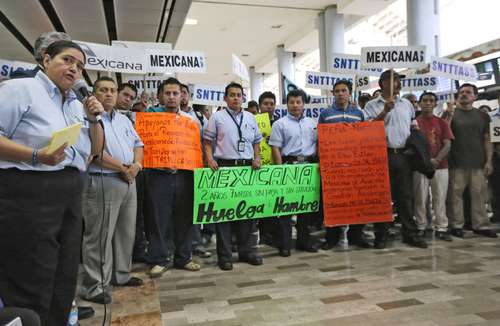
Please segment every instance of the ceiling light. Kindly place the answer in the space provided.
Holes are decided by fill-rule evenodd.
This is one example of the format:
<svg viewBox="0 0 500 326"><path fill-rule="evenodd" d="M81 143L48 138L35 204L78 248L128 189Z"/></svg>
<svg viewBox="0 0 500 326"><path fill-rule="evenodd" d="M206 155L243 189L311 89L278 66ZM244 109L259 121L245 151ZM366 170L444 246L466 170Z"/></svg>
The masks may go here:
<svg viewBox="0 0 500 326"><path fill-rule="evenodd" d="M187 18L186 19L184 24L187 25L196 25L198 24L198 20L197 19Z"/></svg>
<svg viewBox="0 0 500 326"><path fill-rule="evenodd" d="M244 53L246 54L241 54L242 57L248 57L251 55Z"/></svg>
<svg viewBox="0 0 500 326"><path fill-rule="evenodd" d="M282 27L284 25L278 24L276 25L272 25L271 28L274 29L278 29Z"/></svg>

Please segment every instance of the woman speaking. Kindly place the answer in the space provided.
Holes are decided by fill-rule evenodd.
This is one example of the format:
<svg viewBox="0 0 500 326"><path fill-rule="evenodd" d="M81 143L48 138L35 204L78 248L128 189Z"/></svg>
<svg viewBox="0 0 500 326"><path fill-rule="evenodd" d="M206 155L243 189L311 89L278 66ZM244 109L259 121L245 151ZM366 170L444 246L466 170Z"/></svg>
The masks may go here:
<svg viewBox="0 0 500 326"><path fill-rule="evenodd" d="M0 295L6 307L13 306L32 309L39 314L42 325L66 325L76 288L82 229L81 201L82 183L81 172L85 170L90 157L100 154L103 143L103 131L95 117L103 111L101 104L93 97L86 98L83 105L77 99L71 87L81 76L85 60L85 54L78 44L68 41L58 41L47 47L43 62L43 69L33 78L11 80L0 83ZM44 149L50 141L52 133L76 123L82 124L77 143L71 146L63 145L51 153Z"/></svg>

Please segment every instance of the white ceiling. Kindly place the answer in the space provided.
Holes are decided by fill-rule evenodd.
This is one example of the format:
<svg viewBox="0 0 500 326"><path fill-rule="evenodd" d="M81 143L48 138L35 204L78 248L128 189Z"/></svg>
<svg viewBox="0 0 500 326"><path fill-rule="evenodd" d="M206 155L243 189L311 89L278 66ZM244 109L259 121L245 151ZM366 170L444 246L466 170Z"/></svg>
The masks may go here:
<svg viewBox="0 0 500 326"><path fill-rule="evenodd" d="M185 82L225 83L236 78L231 73L231 53L237 54L249 66L255 66L257 71L270 73L276 71L276 47L280 44L284 44L286 50L307 53L318 48L318 38L316 20L318 13L330 5L338 5L339 11L344 12L347 29L365 18L379 11L395 0L204 0L177 0L171 20L166 42L174 43L176 49L203 51L207 58L208 73L203 75L193 74L178 75ZM64 27L73 39L99 43L109 44L109 40L102 0L50 0ZM162 9L165 1L170 5L173 0L114 0L117 36L119 40L155 42ZM40 33L55 30L38 0L1 0L0 9L32 45ZM0 59L18 60L33 62L32 56L12 34L0 23ZM198 19L198 24L194 26L184 25L186 14L188 18ZM282 25L277 30L270 27L274 25Z"/></svg>

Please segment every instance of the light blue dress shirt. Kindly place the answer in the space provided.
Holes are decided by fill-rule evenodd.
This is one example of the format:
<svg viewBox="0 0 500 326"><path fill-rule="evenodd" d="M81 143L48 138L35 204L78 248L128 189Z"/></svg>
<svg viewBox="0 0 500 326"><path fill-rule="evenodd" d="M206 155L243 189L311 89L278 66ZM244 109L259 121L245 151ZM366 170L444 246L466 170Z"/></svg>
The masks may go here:
<svg viewBox="0 0 500 326"><path fill-rule="evenodd" d="M253 145L261 142L262 136L260 132L254 115L246 111L242 110L237 113L230 109L224 109L214 113L209 120L207 128L204 131L204 139L211 141L214 145L215 149L213 155L215 159L225 159L232 160L241 159L252 160L254 154ZM242 139L245 143L244 151L239 153L238 149L239 135L237 126L235 120L238 124L241 120L241 125ZM235 121L228 115L230 114L233 116Z"/></svg>
<svg viewBox="0 0 500 326"><path fill-rule="evenodd" d="M288 113L286 116L278 120L273 124L271 134L269 141L269 145L280 148L282 156L315 156L317 149L317 120L303 116L300 119L295 117Z"/></svg>
<svg viewBox="0 0 500 326"><path fill-rule="evenodd" d="M77 100L75 93L71 90L67 91L63 102L61 93L57 86L40 70L34 78L27 78L10 80L0 83L0 136L5 137L17 143L33 148L40 149L48 145L53 132L54 132L76 123L82 123L82 128L77 143L65 150L66 157L64 161L54 166L45 165L40 163L34 166L30 163L9 161L0 159L0 169L17 168L21 170L52 171L60 170L69 166L76 167L81 171L85 171L91 150L91 142L89 136L89 124L83 119L86 115L82 103Z"/></svg>
<svg viewBox="0 0 500 326"><path fill-rule="evenodd" d="M398 96L395 100L395 106L385 117L384 122L387 141L387 146L390 148L404 148L407 140L410 135L412 120L415 119L415 114L413 105L407 100ZM367 120L373 120L383 111L385 102L381 95L366 104L364 109Z"/></svg>
<svg viewBox="0 0 500 326"><path fill-rule="evenodd" d="M185 112L186 113L199 122L201 128L200 129L200 134L202 139L203 137L203 133L208 124L208 120L204 115L200 113L201 114L203 123L201 123L201 121L198 117L196 111L191 107L189 107L189 111Z"/></svg>
<svg viewBox="0 0 500 326"><path fill-rule="evenodd" d="M105 144L105 150L109 155L125 164L132 164L134 159L134 149L137 147L145 147L135 130L130 119L123 114L114 110L111 115L104 111L102 115L102 120L104 124ZM91 164L89 168L89 172L98 173L101 171L101 167L95 164ZM102 168L102 173L116 173L118 172L110 169Z"/></svg>

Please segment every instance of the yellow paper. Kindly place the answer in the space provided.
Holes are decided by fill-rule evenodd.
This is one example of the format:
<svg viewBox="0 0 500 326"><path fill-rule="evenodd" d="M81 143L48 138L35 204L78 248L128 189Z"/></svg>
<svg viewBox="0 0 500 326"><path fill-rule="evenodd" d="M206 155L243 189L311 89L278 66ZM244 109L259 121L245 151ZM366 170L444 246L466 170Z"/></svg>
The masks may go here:
<svg viewBox="0 0 500 326"><path fill-rule="evenodd" d="M68 147L76 144L82 125L80 122L75 124L67 127L52 133L52 137L50 143L46 148L49 155L66 142Z"/></svg>
<svg viewBox="0 0 500 326"><path fill-rule="evenodd" d="M258 126L260 132L264 138L268 138L270 136L271 132L271 126L270 122L269 115L268 113L263 113L261 114L255 115L255 116Z"/></svg>
<svg viewBox="0 0 500 326"><path fill-rule="evenodd" d="M266 140L262 140L260 144L261 150L260 154L261 158L262 165L268 165L273 164L272 154L272 150L270 146L267 144Z"/></svg>

